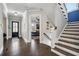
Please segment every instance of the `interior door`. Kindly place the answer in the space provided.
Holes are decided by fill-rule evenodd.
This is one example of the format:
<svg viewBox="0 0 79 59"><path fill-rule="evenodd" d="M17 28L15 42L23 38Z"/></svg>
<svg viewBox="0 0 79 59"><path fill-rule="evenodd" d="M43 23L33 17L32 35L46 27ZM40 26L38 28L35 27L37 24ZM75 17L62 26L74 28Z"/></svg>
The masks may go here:
<svg viewBox="0 0 79 59"><path fill-rule="evenodd" d="M19 37L19 22L15 21L12 21L12 37Z"/></svg>

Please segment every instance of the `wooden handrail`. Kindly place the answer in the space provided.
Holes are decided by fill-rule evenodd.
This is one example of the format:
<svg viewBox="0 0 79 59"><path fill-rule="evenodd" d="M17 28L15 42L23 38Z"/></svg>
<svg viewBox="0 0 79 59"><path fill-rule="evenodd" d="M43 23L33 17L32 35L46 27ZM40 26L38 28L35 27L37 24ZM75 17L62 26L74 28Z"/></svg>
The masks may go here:
<svg viewBox="0 0 79 59"><path fill-rule="evenodd" d="M46 37L50 40L52 39L45 33L43 33L45 36Z"/></svg>

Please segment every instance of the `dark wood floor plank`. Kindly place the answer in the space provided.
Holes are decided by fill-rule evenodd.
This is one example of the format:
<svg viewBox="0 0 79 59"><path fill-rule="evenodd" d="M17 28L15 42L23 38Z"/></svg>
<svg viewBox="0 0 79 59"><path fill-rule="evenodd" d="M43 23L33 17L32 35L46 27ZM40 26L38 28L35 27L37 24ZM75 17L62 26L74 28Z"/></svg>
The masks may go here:
<svg viewBox="0 0 79 59"><path fill-rule="evenodd" d="M23 39L9 39L7 42L7 39L4 43L4 49L2 54L0 55L5 56L57 56L55 53L51 52L51 48L49 46L42 44L40 44L38 39L34 40L33 39L31 43L28 43L26 44Z"/></svg>

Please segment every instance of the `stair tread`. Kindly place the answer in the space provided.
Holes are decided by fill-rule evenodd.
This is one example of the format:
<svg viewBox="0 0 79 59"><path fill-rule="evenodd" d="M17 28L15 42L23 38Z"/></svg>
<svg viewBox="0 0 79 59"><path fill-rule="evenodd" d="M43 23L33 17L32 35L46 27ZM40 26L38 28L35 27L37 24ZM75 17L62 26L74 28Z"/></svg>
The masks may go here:
<svg viewBox="0 0 79 59"><path fill-rule="evenodd" d="M73 35L62 34L61 36L63 36L74 37L79 38L79 36Z"/></svg>
<svg viewBox="0 0 79 59"><path fill-rule="evenodd" d="M79 30L64 30L64 32L78 32L79 34Z"/></svg>
<svg viewBox="0 0 79 59"><path fill-rule="evenodd" d="M68 49L60 46L58 45L55 46L62 50L74 55L79 56L79 53L76 52Z"/></svg>
<svg viewBox="0 0 79 59"><path fill-rule="evenodd" d="M52 48L51 51L56 54L60 56L66 56L58 51L54 50L54 48Z"/></svg>
<svg viewBox="0 0 79 59"><path fill-rule="evenodd" d="M79 29L79 27L67 27L64 29Z"/></svg>
<svg viewBox="0 0 79 59"><path fill-rule="evenodd" d="M60 36L64 36L74 38L78 38L79 40L79 36L75 35L73 35L63 34Z"/></svg>
<svg viewBox="0 0 79 59"><path fill-rule="evenodd" d="M79 46L79 43L71 42L64 40L60 40L59 38L59 42L60 41L72 44L77 45Z"/></svg>
<svg viewBox="0 0 79 59"><path fill-rule="evenodd" d="M55 46L54 50L58 51L63 54L67 56L74 56L74 55L62 50L56 47Z"/></svg>
<svg viewBox="0 0 79 59"><path fill-rule="evenodd" d="M70 39L66 38L62 38L60 37L61 40L65 40L70 42L74 42L79 43L79 40Z"/></svg>
<svg viewBox="0 0 79 59"><path fill-rule="evenodd" d="M79 26L79 24L69 24L66 26Z"/></svg>
<svg viewBox="0 0 79 59"><path fill-rule="evenodd" d="M72 44L60 41L58 41L58 43L62 43L61 44L69 46L74 48L79 49L79 46Z"/></svg>
<svg viewBox="0 0 79 59"><path fill-rule="evenodd" d="M79 36L74 35L70 35L62 34L62 36L68 36L79 37Z"/></svg>
<svg viewBox="0 0 79 59"><path fill-rule="evenodd" d="M70 26L67 25L67 27L79 27L79 25L70 25L72 26L68 25Z"/></svg>
<svg viewBox="0 0 79 59"><path fill-rule="evenodd" d="M64 29L65 31L68 30L79 30L79 29Z"/></svg>
<svg viewBox="0 0 79 59"><path fill-rule="evenodd" d="M70 39L79 40L79 38L69 37L65 36L61 36L62 38L66 38Z"/></svg>
<svg viewBox="0 0 79 59"><path fill-rule="evenodd" d="M56 45L58 45L68 49L76 52L79 53L79 49L74 48L66 45L64 45L60 43L56 43Z"/></svg>
<svg viewBox="0 0 79 59"><path fill-rule="evenodd" d="M79 34L79 30L78 32L74 31L65 31L62 33L75 33Z"/></svg>
<svg viewBox="0 0 79 59"><path fill-rule="evenodd" d="M70 35L74 35L79 36L79 33L61 33L63 34Z"/></svg>

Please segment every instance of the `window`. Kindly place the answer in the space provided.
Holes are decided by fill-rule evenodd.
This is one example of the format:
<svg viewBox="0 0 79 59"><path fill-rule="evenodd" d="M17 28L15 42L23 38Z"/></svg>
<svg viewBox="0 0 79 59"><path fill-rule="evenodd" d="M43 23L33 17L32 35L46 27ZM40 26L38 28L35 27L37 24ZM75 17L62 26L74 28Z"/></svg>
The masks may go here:
<svg viewBox="0 0 79 59"><path fill-rule="evenodd" d="M65 6L66 4L67 12L71 12L77 10L78 10L78 3L66 3Z"/></svg>
<svg viewBox="0 0 79 59"><path fill-rule="evenodd" d="M13 32L18 32L18 23L14 22L13 23Z"/></svg>

